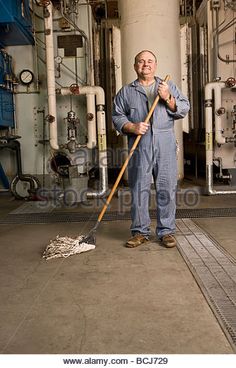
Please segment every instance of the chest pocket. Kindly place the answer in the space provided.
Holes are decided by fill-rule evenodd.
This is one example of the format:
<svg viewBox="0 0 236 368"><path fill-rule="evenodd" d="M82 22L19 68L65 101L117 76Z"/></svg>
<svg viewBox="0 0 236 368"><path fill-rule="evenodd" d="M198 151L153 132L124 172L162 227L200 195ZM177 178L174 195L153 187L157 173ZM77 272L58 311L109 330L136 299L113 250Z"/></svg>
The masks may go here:
<svg viewBox="0 0 236 368"><path fill-rule="evenodd" d="M144 93L139 92L141 91L132 90L127 102L128 102L127 110L128 112L128 117L130 121L135 122L143 121L147 114L147 98Z"/></svg>
<svg viewBox="0 0 236 368"><path fill-rule="evenodd" d="M130 107L129 110L129 114L128 116L130 121L135 122L139 121L139 109L136 107Z"/></svg>

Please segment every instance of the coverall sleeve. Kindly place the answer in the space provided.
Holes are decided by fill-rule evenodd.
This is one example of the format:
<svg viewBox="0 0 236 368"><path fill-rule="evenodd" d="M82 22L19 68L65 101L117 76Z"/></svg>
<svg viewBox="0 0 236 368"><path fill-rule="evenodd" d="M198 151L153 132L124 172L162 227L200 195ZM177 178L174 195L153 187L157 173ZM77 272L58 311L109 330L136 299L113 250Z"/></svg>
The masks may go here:
<svg viewBox="0 0 236 368"><path fill-rule="evenodd" d="M185 97L175 84L171 82L169 82L169 86L170 92L175 99L176 103L176 111L174 112L167 107L167 111L169 115L173 117L174 120L180 119L184 118L187 114L190 108L190 105L187 97Z"/></svg>
<svg viewBox="0 0 236 368"><path fill-rule="evenodd" d="M115 97L113 104L113 110L112 115L113 123L115 128L119 133L123 135L125 134L122 130L123 126L127 123L130 122L128 116L127 101L127 97L125 97L125 93L124 86L117 94Z"/></svg>

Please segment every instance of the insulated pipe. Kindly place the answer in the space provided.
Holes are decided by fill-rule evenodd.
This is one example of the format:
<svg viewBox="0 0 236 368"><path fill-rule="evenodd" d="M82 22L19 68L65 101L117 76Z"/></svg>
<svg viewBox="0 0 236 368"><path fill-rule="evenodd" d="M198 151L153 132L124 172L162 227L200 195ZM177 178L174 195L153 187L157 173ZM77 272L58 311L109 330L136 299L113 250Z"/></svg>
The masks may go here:
<svg viewBox="0 0 236 368"><path fill-rule="evenodd" d="M211 82L213 83L208 83L205 87L205 101L209 101L209 103L207 103L205 107L206 125L206 129L213 131L212 112L212 108L213 92L214 90L214 107L216 112L222 106L221 103L221 90L226 87L224 82ZM226 142L225 138L222 133L221 115L217 115L215 112L215 141L219 144L223 144Z"/></svg>
<svg viewBox="0 0 236 368"><path fill-rule="evenodd" d="M89 48L90 46L89 54L90 58L89 59L89 79L90 85L94 86L95 81L94 80L94 64L93 45L93 39L92 28L93 20L92 9L91 4L87 3L88 17L89 38Z"/></svg>
<svg viewBox="0 0 236 368"><path fill-rule="evenodd" d="M76 86L74 87L63 87L57 90L62 95L96 95L97 117L98 144L99 156L100 182L100 191L95 191L87 192L87 198L97 198L101 197L105 195L108 189L108 181L107 158L106 130L105 114L104 110L105 100L105 96L104 91L101 87L97 86L79 86L81 87ZM91 140L92 142L92 138L88 138Z"/></svg>
<svg viewBox="0 0 236 368"><path fill-rule="evenodd" d="M115 71L114 69L115 75L115 92L117 93L122 87L122 69L121 48L121 32L119 27L113 25L112 28L112 33L113 55L114 63ZM123 146L122 148L124 152L126 158L128 155L128 142L127 137L126 135L122 135L122 142ZM124 178L127 182L128 180L128 173L127 168L124 173Z"/></svg>
<svg viewBox="0 0 236 368"><path fill-rule="evenodd" d="M46 58L47 80L48 103L49 121L49 133L50 137L49 141L52 149L57 150L59 149L57 133L57 126L56 105L55 82L55 75L54 58L53 35L53 26L52 5L51 0L49 4L46 8L46 12L44 15L45 37L46 51Z"/></svg>
<svg viewBox="0 0 236 368"><path fill-rule="evenodd" d="M207 194L210 195L215 195L232 194L236 194L236 190L218 190L214 189L213 184L213 165L207 165L206 169L207 183Z"/></svg>
<svg viewBox="0 0 236 368"><path fill-rule="evenodd" d="M96 97L96 105L105 105L105 94L103 88L99 86L81 86L73 85L70 87L63 87L56 90L62 95L88 95L86 94L95 95Z"/></svg>
<svg viewBox="0 0 236 368"><path fill-rule="evenodd" d="M122 70L121 66L122 62L121 57L121 39L120 28L117 27L113 25L112 27L113 53L114 62L115 70L114 69L115 75L115 88L116 94L122 87Z"/></svg>
<svg viewBox="0 0 236 368"><path fill-rule="evenodd" d="M95 191L87 192L87 197L90 198L96 198L103 197L106 193L108 189L108 185L107 154L106 134L105 117L104 106L100 105L97 105L97 110L98 108L97 115L98 137L99 162L100 178L100 188L101 188L99 192Z"/></svg>
<svg viewBox="0 0 236 368"><path fill-rule="evenodd" d="M94 148L96 146L97 142L96 135L97 137L96 128L96 115L95 102L95 98L94 94L88 94L86 95L87 107L87 118L88 134L88 138L87 147L90 149Z"/></svg>

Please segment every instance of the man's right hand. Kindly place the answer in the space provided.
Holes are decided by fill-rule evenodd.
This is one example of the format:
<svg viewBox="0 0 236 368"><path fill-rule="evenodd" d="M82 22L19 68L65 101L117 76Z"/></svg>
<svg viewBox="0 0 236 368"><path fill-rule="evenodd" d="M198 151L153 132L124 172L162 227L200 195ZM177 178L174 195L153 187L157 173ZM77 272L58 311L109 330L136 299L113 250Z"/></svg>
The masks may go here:
<svg viewBox="0 0 236 368"><path fill-rule="evenodd" d="M125 124L122 129L124 133L128 133L138 135L144 135L148 130L150 125L147 123L143 122L133 123L129 122Z"/></svg>

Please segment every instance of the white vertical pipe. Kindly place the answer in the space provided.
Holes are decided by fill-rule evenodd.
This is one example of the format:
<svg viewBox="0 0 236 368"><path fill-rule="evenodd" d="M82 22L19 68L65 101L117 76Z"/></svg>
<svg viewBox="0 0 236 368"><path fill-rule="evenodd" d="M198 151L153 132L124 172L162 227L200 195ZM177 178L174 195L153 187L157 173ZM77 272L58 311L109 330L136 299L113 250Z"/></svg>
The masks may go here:
<svg viewBox="0 0 236 368"><path fill-rule="evenodd" d="M116 93L121 89L122 85L122 70L121 51L121 35L120 28L119 28L115 26L112 27L113 47L113 54L115 70L115 89Z"/></svg>
<svg viewBox="0 0 236 368"><path fill-rule="evenodd" d="M87 6L88 16L89 37L90 56L89 65L89 75L90 85L94 86L95 81L94 80L94 64L93 45L93 21L91 5L88 2Z"/></svg>
<svg viewBox="0 0 236 368"><path fill-rule="evenodd" d="M96 118L95 99L95 95L93 94L88 94L86 95L87 107L87 120L88 138L87 147L90 149L94 148L96 145L97 140L96 137Z"/></svg>
<svg viewBox="0 0 236 368"><path fill-rule="evenodd" d="M58 143L57 128L56 100L55 85L55 75L54 58L53 35L53 18L52 11L53 7L51 1L50 4L47 6L48 16L44 17L45 33L46 55L47 82L48 102L48 110L49 114L55 119L49 123L50 145L52 149L57 150L59 149Z"/></svg>
<svg viewBox="0 0 236 368"><path fill-rule="evenodd" d="M113 54L115 70L115 88L116 94L122 87L122 70L121 49L121 32L119 27L113 26L112 28ZM127 137L126 135L122 135L122 143L123 147L122 148L125 154L125 159L128 155L128 144ZM128 181L128 170L126 169L124 173L124 179ZM118 159L117 162L119 162Z"/></svg>
<svg viewBox="0 0 236 368"><path fill-rule="evenodd" d="M222 117L224 116L220 115L217 115L215 112L215 139L218 144L224 144L226 140L224 136L223 136ZM221 101L222 93L222 89L225 88L225 83L221 82L222 83L217 83L216 87L214 90L215 107L215 111L222 107Z"/></svg>
<svg viewBox="0 0 236 368"><path fill-rule="evenodd" d="M222 89L226 87L224 82L211 82L213 83L208 83L205 87L205 100L213 101L213 90L214 92L214 105L215 111L222 107L221 102ZM215 113L215 141L220 144L224 144L225 142L225 138L222 133L223 132L222 121L222 116ZM205 107L206 127L206 131L211 132L213 131L212 110L212 104L213 103L209 104Z"/></svg>
<svg viewBox="0 0 236 368"><path fill-rule="evenodd" d="M188 64L188 35L188 26L186 23L185 25L181 27L180 34L181 40L180 38L181 44L181 51L180 49L181 55L181 91L182 89L183 94L188 95L188 81L189 77ZM188 114L183 118L182 122L183 124L183 131L187 133L189 133L189 114Z"/></svg>
<svg viewBox="0 0 236 368"><path fill-rule="evenodd" d="M205 86L205 110L206 132L206 171L207 187L207 191L209 195L225 194L236 194L236 190L218 190L214 189L213 184L213 157L214 159L213 150L213 121L212 116L213 94L214 90L215 108L221 107L221 90L225 87L225 83L221 82L213 82L209 83ZM215 121L215 139L217 143L224 144L225 142L225 138L222 134L222 128L220 116L215 115L216 120Z"/></svg>
<svg viewBox="0 0 236 368"><path fill-rule="evenodd" d="M107 152L106 129L106 122L104 109L105 103L105 96L104 91L101 87L97 86L83 86L79 88L80 94L92 94L92 93L96 95L97 117L97 127L98 139L99 161L99 166L101 177L101 190L99 193L95 192L88 192L87 194L88 198L99 197L105 194L108 188L107 160Z"/></svg>

